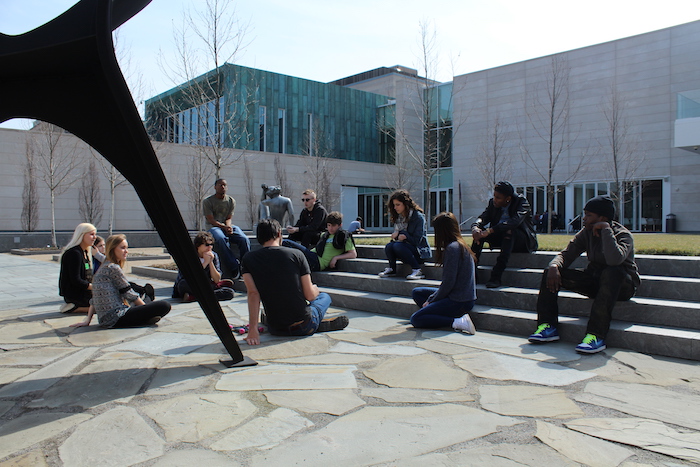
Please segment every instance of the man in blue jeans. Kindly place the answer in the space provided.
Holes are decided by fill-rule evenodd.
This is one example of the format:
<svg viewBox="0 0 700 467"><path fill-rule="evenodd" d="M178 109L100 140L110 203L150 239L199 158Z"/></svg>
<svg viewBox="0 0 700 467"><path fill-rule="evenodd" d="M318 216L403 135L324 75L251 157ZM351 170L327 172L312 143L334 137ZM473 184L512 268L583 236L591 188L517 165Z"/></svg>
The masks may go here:
<svg viewBox="0 0 700 467"><path fill-rule="evenodd" d="M319 332L335 331L345 328L349 322L347 316L341 315L328 319L323 319L331 303L330 295L321 292L311 279L311 272L305 255L299 250L282 246L282 228L276 219L262 219L257 227L256 236L262 248L246 255L242 261L242 275L247 291L247 299L249 315L249 331L246 340L249 345L256 345L260 343L258 325L260 314L260 301L263 303L269 332L274 335L304 336Z"/></svg>
<svg viewBox="0 0 700 467"><path fill-rule="evenodd" d="M216 250L234 277L238 276L240 263L230 248L231 242L238 247L240 259L250 251L250 241L240 228L232 224L232 218L236 204L235 199L226 194L227 190L227 181L219 178L215 183L215 194L204 199L202 204L203 214L211 227L209 231L213 236L217 246Z"/></svg>

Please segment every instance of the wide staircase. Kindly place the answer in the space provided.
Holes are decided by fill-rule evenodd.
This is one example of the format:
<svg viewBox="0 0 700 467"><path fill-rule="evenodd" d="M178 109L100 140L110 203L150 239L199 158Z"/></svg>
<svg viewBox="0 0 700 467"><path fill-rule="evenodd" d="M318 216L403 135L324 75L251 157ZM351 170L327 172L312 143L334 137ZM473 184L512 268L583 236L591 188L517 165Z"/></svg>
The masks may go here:
<svg viewBox="0 0 700 467"><path fill-rule="evenodd" d="M607 340L608 346L629 349L645 353L689 359L700 361L700 258L647 255L636 256L643 282L635 297L627 302L618 302L613 312L613 320ZM367 246L357 245L358 259L340 261L339 271L314 273L313 280L325 292L331 295L335 306L408 318L417 308L410 297L413 288L419 286L439 287L442 269L429 262L423 266L426 279L414 281L404 280L411 269L400 264L397 278L379 278L376 274L387 266L382 246ZM484 287L499 251L484 250L478 270L477 303L471 314L477 330L498 332L526 337L536 329L536 304L541 274L555 253L513 254L502 279L504 286L496 289L488 289ZM562 340L576 345L584 335L592 301L584 296L563 290L559 295L560 318L559 331ZM572 267L586 267L586 256L578 259Z"/></svg>

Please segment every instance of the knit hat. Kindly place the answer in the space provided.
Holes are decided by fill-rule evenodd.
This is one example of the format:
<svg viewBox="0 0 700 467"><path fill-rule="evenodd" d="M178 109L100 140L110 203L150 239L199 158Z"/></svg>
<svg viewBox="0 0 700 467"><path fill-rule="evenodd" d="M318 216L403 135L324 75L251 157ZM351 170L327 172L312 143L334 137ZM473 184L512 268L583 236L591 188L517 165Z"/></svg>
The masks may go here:
<svg viewBox="0 0 700 467"><path fill-rule="evenodd" d="M609 195L600 195L590 199L585 205L584 210L606 217L610 220L614 219L616 210L615 205L613 201Z"/></svg>
<svg viewBox="0 0 700 467"><path fill-rule="evenodd" d="M510 182L504 181L500 181L494 186L494 191L498 192L506 196L513 196L515 192L515 190L513 186Z"/></svg>

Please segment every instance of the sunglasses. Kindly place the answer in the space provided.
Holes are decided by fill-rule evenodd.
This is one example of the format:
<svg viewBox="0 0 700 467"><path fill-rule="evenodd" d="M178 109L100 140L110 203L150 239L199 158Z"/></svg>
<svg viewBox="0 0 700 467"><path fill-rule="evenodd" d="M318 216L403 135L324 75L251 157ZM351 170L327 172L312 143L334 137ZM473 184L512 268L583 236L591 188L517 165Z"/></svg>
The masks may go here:
<svg viewBox="0 0 700 467"><path fill-rule="evenodd" d="M304 202L309 201L313 200L311 199L313 198L302 198L301 200Z"/></svg>
<svg viewBox="0 0 700 467"><path fill-rule="evenodd" d="M205 243L205 246L212 246L213 248L214 244L212 243Z"/></svg>

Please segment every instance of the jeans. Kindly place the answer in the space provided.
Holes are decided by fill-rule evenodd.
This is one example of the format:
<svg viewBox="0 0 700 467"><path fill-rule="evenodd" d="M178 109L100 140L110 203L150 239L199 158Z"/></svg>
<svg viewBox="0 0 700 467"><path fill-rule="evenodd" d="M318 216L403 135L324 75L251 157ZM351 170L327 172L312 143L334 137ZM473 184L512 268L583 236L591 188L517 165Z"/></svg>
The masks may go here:
<svg viewBox="0 0 700 467"><path fill-rule="evenodd" d="M113 327L116 328L138 326L146 325L150 319L156 316L162 317L168 314L171 308L171 304L167 301L159 300L143 305L130 307L122 317L121 316Z"/></svg>
<svg viewBox="0 0 700 467"><path fill-rule="evenodd" d="M300 250L305 256L309 265L311 271L314 272L320 271L320 264L318 255L303 245L292 240L284 239L282 242L282 246L290 248L294 248Z"/></svg>
<svg viewBox="0 0 700 467"><path fill-rule="evenodd" d="M302 232L297 232L287 235L289 239L298 243L299 243L308 248L310 247L312 248L316 245L320 238L321 234L322 233L318 231L309 230Z"/></svg>
<svg viewBox="0 0 700 467"><path fill-rule="evenodd" d="M250 241L239 227L232 225L232 233L227 236L220 227L212 227L209 231L212 235L217 245L217 252L232 271L238 271L240 263L233 253L230 249L231 242L237 246L239 250L240 259L250 251Z"/></svg>
<svg viewBox="0 0 700 467"><path fill-rule="evenodd" d="M560 270L561 276L561 287L581 294L594 299L587 327L587 334L593 334L599 338L605 338L609 329L613 310L616 301L625 301L634 296L636 289L629 275L622 266L605 266L590 264L585 270L567 269ZM542 279L537 304L538 324L547 323L554 327L558 327L558 318L559 312L557 298L559 292L553 293L547 287L547 280L548 270L545 270Z"/></svg>
<svg viewBox="0 0 700 467"><path fill-rule="evenodd" d="M487 237L481 240L479 244L473 242L471 247L478 261L485 243L488 243L490 248L500 247L500 253L492 270L491 278L496 279L500 279L502 274L506 267L512 252L527 252L527 234L520 229L508 230L504 232L494 232Z"/></svg>
<svg viewBox="0 0 700 467"><path fill-rule="evenodd" d="M291 325L285 328L275 328L270 324L268 324L269 332L274 335L301 336L307 336L315 333L324 317L326 312L331 304L331 297L326 293L321 292L309 305L310 309L310 315L306 319Z"/></svg>
<svg viewBox="0 0 700 467"><path fill-rule="evenodd" d="M410 320L412 325L417 328L442 328L451 327L455 318L459 318L472 309L474 305L474 301L462 302L457 302L447 298L433 302L423 308L423 305L428 297L439 289L431 287L418 287L413 289L412 293L412 297L415 303L421 308L411 316Z"/></svg>
<svg viewBox="0 0 700 467"><path fill-rule="evenodd" d="M397 259L401 260L404 264L408 264L414 269L419 269L420 267L418 251L416 247L406 242L392 241L385 246L385 254L389 262L389 267L396 271L397 265Z"/></svg>

